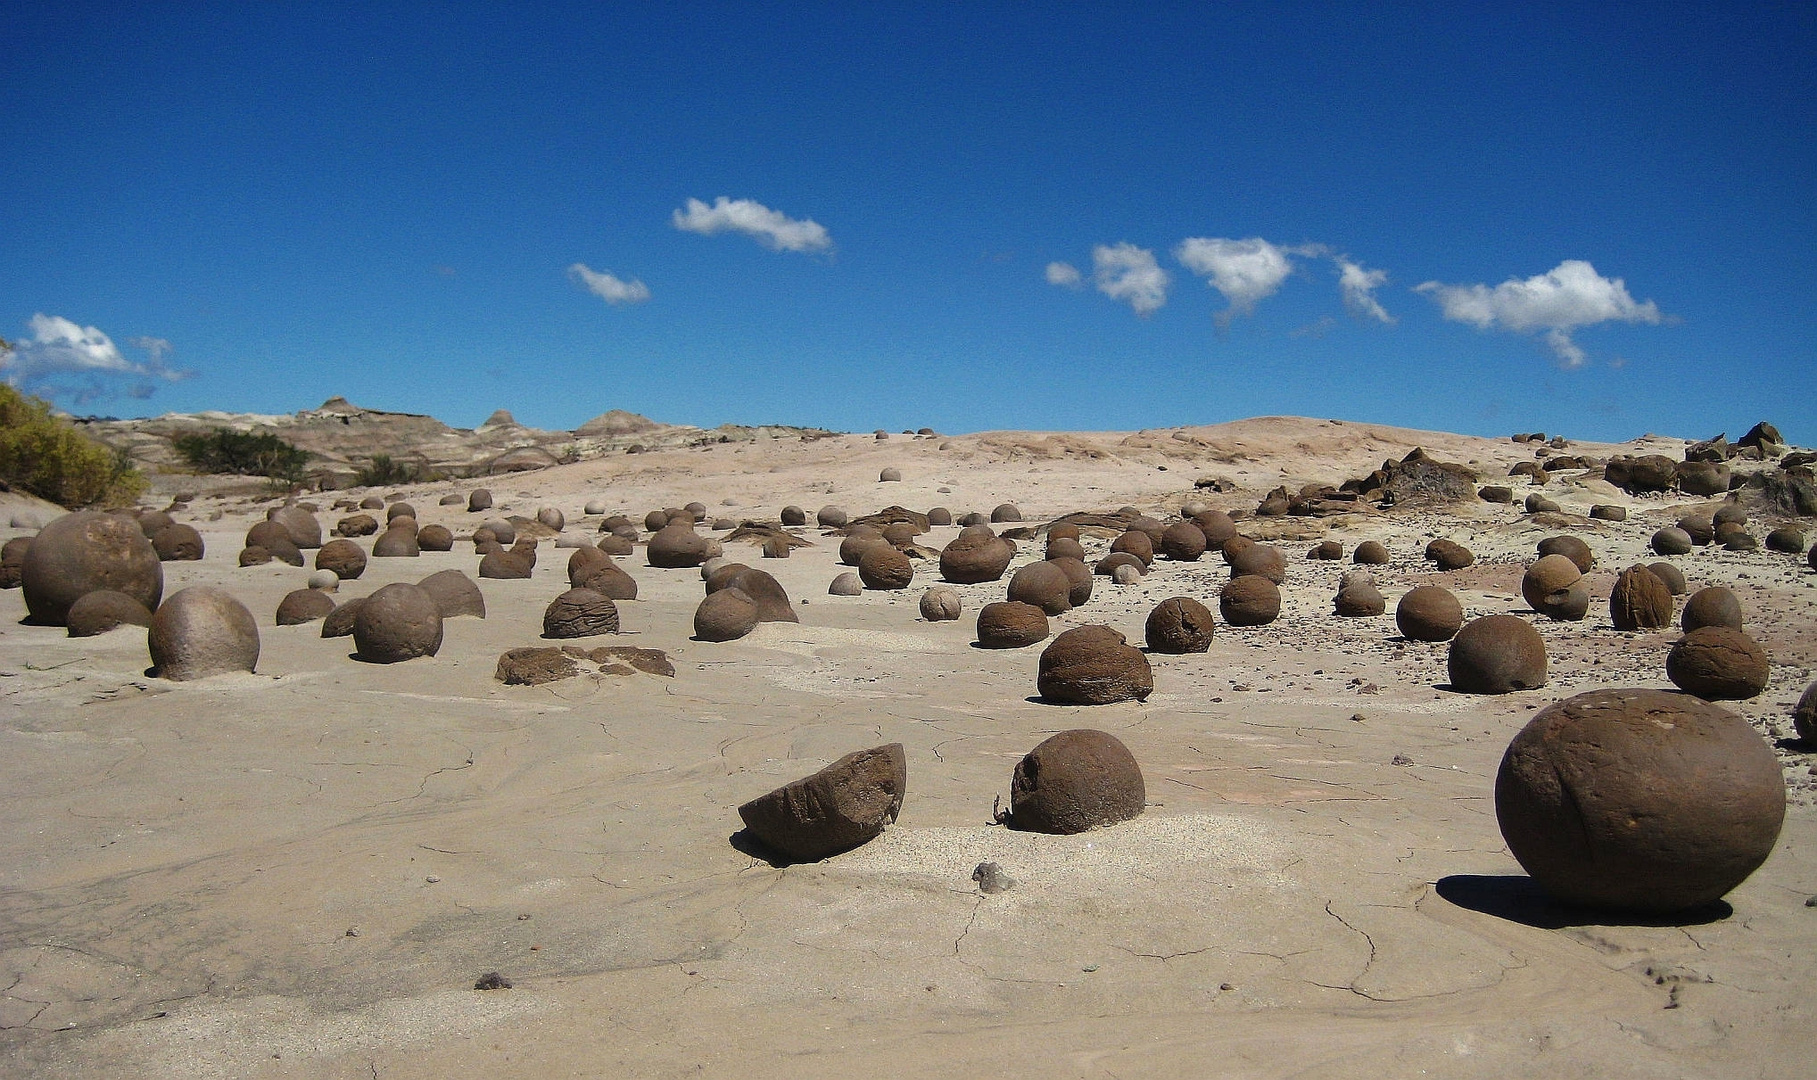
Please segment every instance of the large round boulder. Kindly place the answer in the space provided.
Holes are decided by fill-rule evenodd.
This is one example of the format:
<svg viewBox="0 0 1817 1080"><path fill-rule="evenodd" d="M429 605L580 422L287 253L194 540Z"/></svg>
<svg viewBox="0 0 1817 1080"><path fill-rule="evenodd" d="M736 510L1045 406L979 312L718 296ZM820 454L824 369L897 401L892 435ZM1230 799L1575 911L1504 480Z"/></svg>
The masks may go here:
<svg viewBox="0 0 1817 1080"><path fill-rule="evenodd" d="M828 594L836 596L857 596L862 594L863 588L861 581L856 573L848 571L837 575L829 585Z"/></svg>
<svg viewBox="0 0 1817 1080"><path fill-rule="evenodd" d="M1233 578L1244 576L1262 576L1278 586L1284 582L1287 574L1287 562L1282 550L1269 544L1254 543L1234 548L1227 544L1225 551Z"/></svg>
<svg viewBox="0 0 1817 1080"><path fill-rule="evenodd" d="M743 592L756 605L759 622L800 622L785 589L774 576L765 571L748 567L741 567L731 580L731 586Z"/></svg>
<svg viewBox="0 0 1817 1080"><path fill-rule="evenodd" d="M738 813L753 838L790 861L813 862L850 850L876 837L898 817L906 789L906 754L900 742L851 753L821 770L740 806Z"/></svg>
<svg viewBox="0 0 1817 1080"><path fill-rule="evenodd" d="M1645 566L1636 564L1623 571L1618 577L1612 589L1609 602L1612 623L1617 630L1628 631L1663 628L1671 623L1674 605L1672 594L1666 585Z"/></svg>
<svg viewBox="0 0 1817 1080"><path fill-rule="evenodd" d="M1586 614L1589 600L1587 588L1581 583L1582 573L1575 561L1565 554L1545 554L1526 569L1521 582L1521 594L1533 610L1555 620L1576 622Z"/></svg>
<svg viewBox="0 0 1817 1080"><path fill-rule="evenodd" d="M1081 606L1091 599L1094 575L1092 569L1079 559L1068 557L1049 557L1046 561L1059 568L1071 583L1069 598L1071 604L1074 608Z"/></svg>
<svg viewBox="0 0 1817 1080"><path fill-rule="evenodd" d="M105 633L123 625L149 626L153 614L139 600L116 591L103 589L90 592L77 599L67 612L68 637L88 637Z"/></svg>
<svg viewBox="0 0 1817 1080"><path fill-rule="evenodd" d="M1124 744L1110 733L1092 729L1076 729L1058 733L1039 744L1019 761L1012 775L1010 811L1005 823L1016 829L1054 834L1075 834L1138 817L1145 807L1145 786L1140 767Z"/></svg>
<svg viewBox="0 0 1817 1080"><path fill-rule="evenodd" d="M646 556L649 566L661 568L685 568L698 567L709 555L709 539L696 533L692 525L684 523L671 523L655 532L647 543Z"/></svg>
<svg viewBox="0 0 1817 1080"><path fill-rule="evenodd" d="M1193 516L1192 521L1206 537L1206 550L1221 550L1226 541L1238 534L1234 520L1226 513L1216 510L1207 510Z"/></svg>
<svg viewBox="0 0 1817 1080"><path fill-rule="evenodd" d="M866 526L853 526L841 540L839 551L839 559L842 564L855 567L859 565L865 551L875 544L887 543L879 530Z"/></svg>
<svg viewBox="0 0 1817 1080"><path fill-rule="evenodd" d="M993 509L991 516L992 523L1011 523L1023 521L1023 517L1018 507L1011 503L1006 502L999 505Z"/></svg>
<svg viewBox="0 0 1817 1080"><path fill-rule="evenodd" d="M1693 544L1690 534L1684 529L1674 526L1658 529L1650 538L1650 547L1658 555L1667 556L1684 555L1691 551Z"/></svg>
<svg viewBox="0 0 1817 1080"><path fill-rule="evenodd" d="M41 625L64 626L70 606L86 592L108 589L126 594L155 612L163 592L163 572L155 549L134 520L106 513L83 511L57 517L38 532L26 549L20 568L23 597L31 622Z"/></svg>
<svg viewBox="0 0 1817 1080"><path fill-rule="evenodd" d="M1221 617L1227 625L1241 627L1265 625L1271 623L1279 616L1282 599L1278 585L1269 579L1258 575L1244 575L1231 579L1221 590L1219 600Z"/></svg>
<svg viewBox="0 0 1817 1080"><path fill-rule="evenodd" d="M839 528L845 526L849 520L849 514L843 508L830 504L818 509L816 516L817 525L827 528Z"/></svg>
<svg viewBox="0 0 1817 1080"><path fill-rule="evenodd" d="M698 606L693 618L694 635L697 640L712 642L732 641L747 635L759 624L757 604L745 593L734 586L708 594Z"/></svg>
<svg viewBox="0 0 1817 1080"><path fill-rule="evenodd" d="M858 564L858 573L866 588L885 591L905 588L911 583L914 576L913 563L907 555L888 543L880 540L865 549Z"/></svg>
<svg viewBox="0 0 1817 1080"><path fill-rule="evenodd" d="M322 545L322 530L319 522L313 513L299 506L289 505L268 511L267 519L283 527L299 550L318 548Z"/></svg>
<svg viewBox="0 0 1817 1080"><path fill-rule="evenodd" d="M457 569L447 569L425 576L417 586L430 595L444 620L465 616L486 618L486 608L484 596L476 582Z"/></svg>
<svg viewBox="0 0 1817 1080"><path fill-rule="evenodd" d="M1764 650L1743 631L1724 626L1706 626L1686 634L1669 649L1666 660L1666 675L1675 686L1706 700L1742 700L1756 697L1766 688L1770 672L1769 659Z"/></svg>
<svg viewBox="0 0 1817 1080"><path fill-rule="evenodd" d="M1208 651L1215 630L1215 620L1210 610L1197 600L1190 597L1180 596L1164 600L1153 609L1145 621L1145 642L1151 652L1170 654L1202 653Z"/></svg>
<svg viewBox="0 0 1817 1080"><path fill-rule="evenodd" d="M1410 590L1401 597L1396 606L1396 624L1403 636L1415 641L1432 642L1450 641L1463 626L1464 611L1461 603L1454 594L1440 586L1422 585Z"/></svg>
<svg viewBox="0 0 1817 1080"><path fill-rule="evenodd" d="M1446 538L1438 538L1428 543L1423 555L1428 560L1434 562L1440 571L1453 571L1466 568L1475 562L1474 554L1465 546Z"/></svg>
<svg viewBox="0 0 1817 1080"><path fill-rule="evenodd" d="M1448 673L1452 689L1463 693L1500 694L1543 686L1547 677L1547 656L1543 639L1532 625L1515 615L1499 614L1479 618L1465 625L1452 640L1448 656Z"/></svg>
<svg viewBox="0 0 1817 1080"><path fill-rule="evenodd" d="M1682 571L1672 563L1661 561L1647 564L1648 568L1667 588L1675 597L1685 594L1688 590L1688 583Z"/></svg>
<svg viewBox="0 0 1817 1080"><path fill-rule="evenodd" d="M571 588L560 595L546 608L543 620L543 637L555 639L566 639L619 633L619 618L616 606L610 598L585 588Z"/></svg>
<svg viewBox="0 0 1817 1080"><path fill-rule="evenodd" d="M1352 558L1353 563L1360 565L1386 565L1390 562L1391 556L1385 545L1378 541L1370 540L1359 543L1353 551Z"/></svg>
<svg viewBox="0 0 1817 1080"><path fill-rule="evenodd" d="M1700 590L1687 600L1681 619L1681 627L1686 633L1708 626L1724 626L1737 630L1742 630L1744 619L1739 600L1733 591L1724 586L1711 586Z"/></svg>
<svg viewBox="0 0 1817 1080"><path fill-rule="evenodd" d="M1334 614L1340 617L1353 618L1375 617L1384 614L1386 609L1386 599L1373 582L1364 581L1347 585L1340 589L1334 598Z"/></svg>
<svg viewBox="0 0 1817 1080"><path fill-rule="evenodd" d="M999 537L986 525L967 526L941 551L940 568L942 579L955 584L972 584L1000 580L1014 554L1014 550L1008 542Z"/></svg>
<svg viewBox="0 0 1817 1080"><path fill-rule="evenodd" d="M1785 784L1775 755L1744 719L1708 702L1656 689L1606 689L1582 694L1541 710L1509 744L1494 785L1497 819L1511 853L1542 888L1561 902L1631 912L1667 914L1713 903L1745 880L1772 852L1785 814Z"/></svg>
<svg viewBox="0 0 1817 1080"><path fill-rule="evenodd" d="M1073 628L1058 635L1044 650L1038 664L1037 688L1045 701L1058 704L1097 705L1130 700L1144 701L1153 691L1153 674L1146 656L1139 650L1127 644L1122 634L1107 626L1094 625Z"/></svg>
<svg viewBox="0 0 1817 1080"><path fill-rule="evenodd" d="M367 557L364 551L352 541L347 539L336 539L323 544L318 551L314 561L315 568L331 570L343 581L358 579L367 567Z"/></svg>
<svg viewBox="0 0 1817 1080"><path fill-rule="evenodd" d="M1003 601L985 605L980 611L975 626L978 647L992 649L1009 649L1026 647L1047 639L1049 628L1046 615L1039 607L1018 601Z"/></svg>
<svg viewBox="0 0 1817 1080"><path fill-rule="evenodd" d="M436 523L420 527L416 535L417 543L420 551L446 552L453 550L454 536L451 530L445 526Z"/></svg>
<svg viewBox="0 0 1817 1080"><path fill-rule="evenodd" d="M1052 562L1042 561L1028 564L1017 570L1009 583L1007 594L1009 600L1028 603L1040 608L1049 616L1062 614L1072 609L1071 595L1073 584L1066 572Z"/></svg>
<svg viewBox="0 0 1817 1080"><path fill-rule="evenodd" d="M174 681L189 681L226 673L254 671L260 652L260 639L256 620L244 604L223 589L199 584L178 591L158 606L151 619L147 640L152 666L157 676Z"/></svg>
<svg viewBox="0 0 1817 1080"><path fill-rule="evenodd" d="M483 487L470 492L467 501L468 511L475 513L484 511L492 508L493 500L491 492Z"/></svg>
<svg viewBox="0 0 1817 1080"><path fill-rule="evenodd" d="M388 664L437 654L443 639L443 617L435 597L419 586L406 583L391 583L380 588L363 600L354 618L353 635L358 658L367 662Z"/></svg>

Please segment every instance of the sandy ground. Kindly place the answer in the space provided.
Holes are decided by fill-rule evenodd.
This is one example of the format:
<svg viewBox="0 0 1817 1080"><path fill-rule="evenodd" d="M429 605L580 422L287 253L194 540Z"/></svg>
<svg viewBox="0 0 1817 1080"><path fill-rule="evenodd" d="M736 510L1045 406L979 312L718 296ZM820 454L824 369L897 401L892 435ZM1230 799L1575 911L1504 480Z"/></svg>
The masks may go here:
<svg viewBox="0 0 1817 1080"><path fill-rule="evenodd" d="M1291 557L1283 616L1267 628L1219 628L1209 654L1153 657L1156 691L1145 703L1060 708L1035 700L1036 648L1005 653L972 648L974 616L1005 584L965 585L959 622L921 622L915 603L938 569L922 563L909 590L834 598L837 537L774 561L734 543L727 554L777 575L802 618L723 645L689 640L700 575L623 558L642 594L620 605L623 634L581 641L665 649L676 677L594 675L527 689L494 680L498 654L540 641L542 608L566 587L567 552L545 542L531 581L482 581L489 617L450 621L439 656L386 667L351 660L351 641L271 622L278 601L307 571L235 565L242 535L273 500L203 496L179 517L204 531L206 560L165 564L166 594L199 581L227 585L261 620L258 672L179 685L150 677L143 631L69 640L61 629L25 626L20 592L0 592L0 1074L23 1077L844 1076L855 1071L1061 1077L1459 1076L1808 1077L1817 955L1817 824L1809 753L1780 745L1791 801L1777 851L1719 910L1690 923L1600 923L1546 902L1507 852L1493 818L1492 777L1506 742L1540 706L1600 686L1664 686L1663 655L1676 633L1615 633L1605 603L1615 571L1645 557L1646 537L1696 499L1622 496L1598 481L1553 480L1545 492L1579 516L1595 501L1631 506L1627 523L1574 522L1599 555L1589 619L1541 625L1553 663L1545 688L1492 699L1447 690L1444 647L1397 638L1392 603L1407 587L1439 580L1461 595L1469 615L1524 611L1518 576L1549 527L1502 505L1245 523ZM1344 480L1420 444L1439 459L1477 462L1490 482L1533 451L1507 441L1277 418L1134 435L993 433L951 439L851 436L616 457L492 480L498 514L563 508L575 534L598 528L581 506L596 496L633 515L699 498L714 516L773 518L783 505L982 509L1013 499L1029 521L1132 504L1167 519L1188 499L1247 509L1271 486ZM820 863L777 868L734 847L738 804L857 749L893 740L907 746L910 788L898 823L872 844ZM1022 834L990 824L1017 758L1050 733L1084 725L1116 733L1142 763L1150 805L1140 819L1076 837ZM1775 665L1767 693L1735 707L1770 740L1789 740L1791 705L1812 677L1814 574L1792 556L1701 550L1677 560L1693 583L1735 586ZM1175 594L1214 600L1227 572L1219 560L1158 564L1137 586L1108 583L1054 628L1106 622L1139 644L1147 611ZM1339 620L1330 611L1341 564L1301 561L1317 539L1387 542L1389 616ZM343 597L478 560L463 543L453 553L374 561ZM481 517L436 501L466 483L405 489L424 520L470 532ZM1439 534L1473 548L1476 567L1438 575L1420 553ZM1018 881L1008 893L980 894L970 871L990 858ZM1587 452L1679 452L1682 442L1652 440ZM1205 497L1191 483L1215 474L1241 490ZM471 989L491 970L514 981L510 990Z"/></svg>

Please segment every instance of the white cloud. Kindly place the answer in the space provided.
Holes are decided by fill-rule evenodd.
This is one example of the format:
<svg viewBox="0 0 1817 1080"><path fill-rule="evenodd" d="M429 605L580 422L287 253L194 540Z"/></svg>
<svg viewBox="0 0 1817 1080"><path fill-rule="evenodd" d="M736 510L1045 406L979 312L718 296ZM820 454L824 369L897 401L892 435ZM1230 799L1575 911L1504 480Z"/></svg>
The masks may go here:
<svg viewBox="0 0 1817 1080"><path fill-rule="evenodd" d="M569 267L569 276L609 304L643 303L651 299L651 292L644 283L636 279L625 281L608 272L597 272L578 262Z"/></svg>
<svg viewBox="0 0 1817 1080"><path fill-rule="evenodd" d="M773 250L803 252L827 251L833 247L832 241L826 229L812 220L796 220L749 199L730 199L720 195L710 207L699 199L688 198L685 208L672 212L672 223L677 229L707 235L729 230L749 235Z"/></svg>
<svg viewBox="0 0 1817 1080"><path fill-rule="evenodd" d="M126 356L108 335L95 326L84 327L66 318L36 313L27 324L30 337L17 342L11 352L0 356L0 373L8 383L43 390L53 396L71 396L82 402L109 394L105 380L111 377L132 376L138 379L127 391L134 397L148 397L153 389L147 378L175 381L190 377L194 373L170 368L162 360L172 347L165 339L136 337L128 343L149 353L147 361L136 361ZM56 381L75 376L80 385L58 386Z"/></svg>
<svg viewBox="0 0 1817 1080"><path fill-rule="evenodd" d="M1174 251L1175 258L1189 269L1207 278L1209 286L1221 292L1230 306L1216 316L1218 323L1226 327L1235 316L1251 314L1257 302L1275 293L1294 269L1290 254L1317 254L1317 248L1283 248L1260 238L1237 240L1222 238L1187 238Z"/></svg>
<svg viewBox="0 0 1817 1080"><path fill-rule="evenodd" d="M1082 287L1082 275L1077 268L1068 263L1056 261L1046 265L1045 273L1047 282L1056 286L1077 289Z"/></svg>
<svg viewBox="0 0 1817 1080"><path fill-rule="evenodd" d="M1137 315L1146 317L1165 304L1169 278L1158 266L1152 251L1140 248L1128 242L1121 242L1115 245L1098 245L1093 248L1094 282L1099 291L1116 300L1128 302Z"/></svg>
<svg viewBox="0 0 1817 1080"><path fill-rule="evenodd" d="M1382 270L1370 270L1343 256L1333 256L1333 261L1340 270L1339 287L1343 302L1352 315L1361 318L1372 318L1386 324L1393 324L1397 320L1387 312L1374 297L1374 290L1387 283L1387 272Z"/></svg>
<svg viewBox="0 0 1817 1080"><path fill-rule="evenodd" d="M1587 355L1570 337L1575 329L1608 321L1659 324L1666 319L1653 301L1637 303L1628 292L1622 279L1603 278L1587 260L1565 260L1549 272L1523 280L1512 278L1492 288L1485 285L1445 285L1435 281L1424 282L1414 290L1435 298L1445 318L1485 329L1501 329L1518 333L1544 332L1545 339L1565 368L1576 368L1587 362Z"/></svg>

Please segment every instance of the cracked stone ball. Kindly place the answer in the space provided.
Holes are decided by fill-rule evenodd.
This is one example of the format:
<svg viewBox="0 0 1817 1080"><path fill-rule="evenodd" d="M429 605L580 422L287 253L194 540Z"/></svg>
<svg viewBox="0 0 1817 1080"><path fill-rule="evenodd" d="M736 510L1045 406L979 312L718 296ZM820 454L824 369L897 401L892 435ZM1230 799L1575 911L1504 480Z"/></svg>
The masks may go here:
<svg viewBox="0 0 1817 1080"><path fill-rule="evenodd" d="M947 585L935 585L925 591L919 602L920 615L928 622L956 621L962 612L962 598L957 590Z"/></svg>
<svg viewBox="0 0 1817 1080"><path fill-rule="evenodd" d="M1264 576L1245 575L1231 579L1221 590L1219 600L1220 614L1226 625L1243 627L1271 624L1280 614L1281 594L1278 585Z"/></svg>
<svg viewBox="0 0 1817 1080"><path fill-rule="evenodd" d="M393 583L382 587L364 599L354 617L353 634L357 656L366 662L388 664L437 654L443 639L443 619L436 598L420 586L404 583Z"/></svg>
<svg viewBox="0 0 1817 1080"><path fill-rule="evenodd" d="M1045 612L1036 606L1018 601L1003 601L988 604L980 610L976 624L977 643L983 649L1011 649L1027 647L1046 639L1050 633Z"/></svg>
<svg viewBox="0 0 1817 1080"><path fill-rule="evenodd" d="M1075 729L1058 733L1039 744L1019 761L1012 775L1010 812L1006 823L1014 829L1055 834L1075 834L1139 817L1145 807L1145 787L1141 769L1125 745L1113 735L1096 729Z"/></svg>
<svg viewBox="0 0 1817 1080"><path fill-rule="evenodd" d="M1414 641L1433 642L1450 641L1463 626L1464 612L1461 603L1454 594L1440 586L1424 585L1410 590L1401 597L1396 608L1396 626L1404 636Z"/></svg>
<svg viewBox="0 0 1817 1080"><path fill-rule="evenodd" d="M486 611L484 596L476 582L457 569L446 569L427 576L417 586L429 594L444 620L465 616L485 619Z"/></svg>
<svg viewBox="0 0 1817 1080"><path fill-rule="evenodd" d="M68 637L89 637L108 632L122 625L149 627L153 614L137 599L120 592L104 589L86 593L72 604L67 615Z"/></svg>
<svg viewBox="0 0 1817 1080"><path fill-rule="evenodd" d="M1740 630L1724 626L1706 626L1688 633L1671 647L1666 657L1666 672L1670 681L1679 688L1706 700L1744 700L1760 695L1769 681L1770 668L1767 654L1750 636Z"/></svg>
<svg viewBox="0 0 1817 1080"><path fill-rule="evenodd" d="M881 834L898 817L906 791L907 767L903 744L893 743L851 753L816 772L741 805L738 812L748 831L763 845L795 862L813 862L856 848Z"/></svg>
<svg viewBox="0 0 1817 1080"><path fill-rule="evenodd" d="M1687 600L1681 619L1681 628L1687 633L1706 626L1723 626L1738 630L1743 629L1743 613L1738 599L1733 591L1723 586L1711 586L1700 590Z"/></svg>
<svg viewBox="0 0 1817 1080"><path fill-rule="evenodd" d="M1153 609L1145 621L1145 641L1150 651L1166 654L1206 653L1213 639L1215 620L1210 610L1195 598L1180 596L1164 600Z"/></svg>
<svg viewBox="0 0 1817 1080"><path fill-rule="evenodd" d="M543 621L543 637L553 639L566 639L619 633L619 618L616 606L611 599L585 588L571 588L554 599L545 610Z"/></svg>
<svg viewBox="0 0 1817 1080"><path fill-rule="evenodd" d="M276 609L275 624L280 626L301 625L324 618L337 607L332 597L325 591L312 588L304 588L286 593Z"/></svg>
<svg viewBox="0 0 1817 1080"><path fill-rule="evenodd" d="M70 606L84 594L99 589L113 589L137 600L148 609L155 610L163 593L163 572L155 549L134 520L89 510L62 515L44 526L26 547L19 569L23 596L31 621L39 625L64 626Z"/></svg>
<svg viewBox="0 0 1817 1080"><path fill-rule="evenodd" d="M1522 596L1536 612L1558 621L1576 621L1582 619L1588 610L1588 589L1581 584L1582 572L1577 563L1566 554L1554 553L1543 556L1526 569L1521 582Z"/></svg>
<svg viewBox="0 0 1817 1080"><path fill-rule="evenodd" d="M1146 655L1126 642L1122 634L1107 626L1093 625L1073 628L1058 635L1044 650L1038 664L1037 686L1042 699L1054 704L1099 705L1131 700L1144 701L1153 691L1153 673Z"/></svg>
<svg viewBox="0 0 1817 1080"><path fill-rule="evenodd" d="M153 614L147 636L151 664L158 677L175 681L188 681L228 673L253 671L261 651L257 622L245 605L223 589L200 585L181 589L163 602Z"/></svg>
<svg viewBox="0 0 1817 1080"><path fill-rule="evenodd" d="M1541 710L1509 744L1495 782L1497 820L1511 853L1542 888L1561 902L1624 911L1666 914L1713 903L1741 883L1771 854L1785 811L1785 784L1775 754L1746 721L1722 707L1657 689L1608 689L1581 694Z"/></svg>
<svg viewBox="0 0 1817 1080"><path fill-rule="evenodd" d="M1452 640L1448 656L1448 674L1453 689L1464 693L1501 694L1543 686L1547 677L1547 656L1543 639L1533 626L1517 616L1502 614L1479 618L1465 625Z"/></svg>
<svg viewBox="0 0 1817 1080"><path fill-rule="evenodd" d="M1626 631L1663 628L1671 624L1674 606L1672 592L1648 568L1637 564L1623 571L1618 577L1612 589L1609 602L1612 622L1616 630Z"/></svg>

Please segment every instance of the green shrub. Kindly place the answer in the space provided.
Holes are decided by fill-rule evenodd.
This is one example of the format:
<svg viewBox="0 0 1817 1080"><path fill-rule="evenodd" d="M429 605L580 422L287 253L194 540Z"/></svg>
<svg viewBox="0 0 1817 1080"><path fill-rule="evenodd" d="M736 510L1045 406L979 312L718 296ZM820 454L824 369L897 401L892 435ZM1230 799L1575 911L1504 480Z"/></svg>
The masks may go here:
<svg viewBox="0 0 1817 1080"><path fill-rule="evenodd" d="M130 501L146 488L144 478L132 467L126 455L84 435L68 421L53 415L47 402L22 394L10 385L0 384L0 479L8 485L69 508Z"/></svg>
<svg viewBox="0 0 1817 1080"><path fill-rule="evenodd" d="M304 478L304 468L311 454L286 442L270 432L251 433L218 428L208 432L180 436L173 440L173 446L192 467L206 472L268 477L291 484L301 483Z"/></svg>
<svg viewBox="0 0 1817 1080"><path fill-rule="evenodd" d="M418 482L424 479L423 470L416 466L396 461L385 453L372 456L370 465L361 467L356 472L356 486L396 486Z"/></svg>

